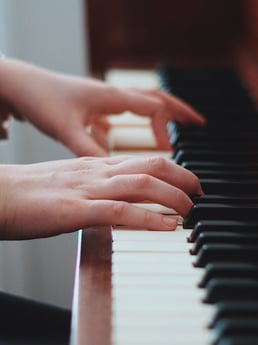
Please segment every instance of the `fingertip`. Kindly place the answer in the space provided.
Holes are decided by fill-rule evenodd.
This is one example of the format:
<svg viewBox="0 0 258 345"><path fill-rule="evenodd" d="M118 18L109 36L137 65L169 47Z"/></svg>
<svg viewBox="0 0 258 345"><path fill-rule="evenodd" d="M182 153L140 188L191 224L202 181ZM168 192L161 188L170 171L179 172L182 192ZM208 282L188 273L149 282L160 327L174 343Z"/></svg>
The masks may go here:
<svg viewBox="0 0 258 345"><path fill-rule="evenodd" d="M178 223L177 219L174 218L170 216L163 216L162 218L162 222L163 222L166 228L165 230L166 230L170 231L168 230L174 231L176 228L178 224ZM164 230L163 228L162 230Z"/></svg>
<svg viewBox="0 0 258 345"><path fill-rule="evenodd" d="M197 112L198 120L199 124L204 126L205 125L207 124L207 119L202 115L198 113Z"/></svg>

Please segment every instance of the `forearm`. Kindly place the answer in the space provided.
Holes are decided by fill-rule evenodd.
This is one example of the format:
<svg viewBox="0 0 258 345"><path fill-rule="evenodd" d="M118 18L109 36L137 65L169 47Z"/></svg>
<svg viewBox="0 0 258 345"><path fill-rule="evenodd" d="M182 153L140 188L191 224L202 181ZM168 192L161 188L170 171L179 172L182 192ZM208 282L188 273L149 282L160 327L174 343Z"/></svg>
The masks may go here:
<svg viewBox="0 0 258 345"><path fill-rule="evenodd" d="M20 113L28 110L30 104L34 105L37 101L35 98L37 88L42 89L42 77L46 74L48 74L47 71L27 63L12 59L0 59L0 99L11 106L12 108L18 110ZM36 82L40 79L41 83Z"/></svg>

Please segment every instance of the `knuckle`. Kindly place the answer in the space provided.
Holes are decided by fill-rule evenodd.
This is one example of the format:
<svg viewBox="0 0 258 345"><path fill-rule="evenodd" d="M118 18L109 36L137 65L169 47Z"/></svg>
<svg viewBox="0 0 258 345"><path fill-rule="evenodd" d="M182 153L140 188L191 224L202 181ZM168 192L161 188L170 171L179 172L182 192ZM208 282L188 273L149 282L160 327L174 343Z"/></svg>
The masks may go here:
<svg viewBox="0 0 258 345"><path fill-rule="evenodd" d="M140 174L133 177L133 181L134 188L139 189L144 189L149 187L151 183L151 177L149 175L145 174Z"/></svg>
<svg viewBox="0 0 258 345"><path fill-rule="evenodd" d="M178 188L174 188L173 199L174 199L174 203L178 205L184 204L186 201L186 199L188 199L186 195L182 190Z"/></svg>
<svg viewBox="0 0 258 345"><path fill-rule="evenodd" d="M160 110L158 111L165 109L166 107L166 101L162 98L159 97L158 99L158 96L155 100L155 105L156 103L157 110Z"/></svg>
<svg viewBox="0 0 258 345"><path fill-rule="evenodd" d="M115 218L116 219L121 219L126 212L127 204L127 203L122 201L120 202L114 202L111 207L111 212Z"/></svg>
<svg viewBox="0 0 258 345"><path fill-rule="evenodd" d="M150 157L148 163L153 169L161 172L165 170L167 166L167 161L164 157L154 156L155 157Z"/></svg>

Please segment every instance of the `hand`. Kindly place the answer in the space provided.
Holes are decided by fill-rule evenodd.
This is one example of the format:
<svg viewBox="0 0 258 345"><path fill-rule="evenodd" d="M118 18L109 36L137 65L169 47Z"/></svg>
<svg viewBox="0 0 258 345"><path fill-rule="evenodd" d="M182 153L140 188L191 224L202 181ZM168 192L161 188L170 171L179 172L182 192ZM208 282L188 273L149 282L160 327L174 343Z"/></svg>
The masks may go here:
<svg viewBox="0 0 258 345"><path fill-rule="evenodd" d="M168 121L175 120L181 123L205 124L205 120L189 106L177 98L159 90L146 90L129 88L123 89L112 86L98 80L68 76L51 72L28 64L7 59L1 61L0 80L4 86L1 90L2 97L8 101L16 114L22 115L43 132L61 142L73 151L78 156L90 155L103 156L108 154L104 147L105 143L103 134L108 130L108 126L103 117L110 114L119 114L128 110L140 115L150 117L158 147L165 150L170 148L166 126ZM92 125L94 129L95 140L85 129Z"/></svg>
<svg viewBox="0 0 258 345"><path fill-rule="evenodd" d="M113 157L95 158L91 157L26 165L0 165L1 194L0 203L0 239L23 239L50 236L70 232L93 225L119 224L156 230L172 230L176 228L176 219L146 210L131 204L142 200L148 200L174 209L185 218L192 206L192 202L188 195L203 194L197 177L187 170L166 159L158 157L147 158L135 157L137 158L117 156Z"/></svg>

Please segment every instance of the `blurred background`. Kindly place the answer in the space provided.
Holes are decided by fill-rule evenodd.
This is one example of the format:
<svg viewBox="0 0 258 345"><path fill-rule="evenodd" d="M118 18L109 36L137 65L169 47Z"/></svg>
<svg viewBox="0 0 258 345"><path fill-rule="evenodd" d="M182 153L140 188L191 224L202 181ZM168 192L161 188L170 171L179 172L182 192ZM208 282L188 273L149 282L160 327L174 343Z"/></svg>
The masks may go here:
<svg viewBox="0 0 258 345"><path fill-rule="evenodd" d="M81 0L46 0L42 1L26 0L0 0L0 49L5 55L27 61L53 70L80 75L88 75L87 38L85 34L83 5ZM8 292L64 307L71 307L75 264L77 247L77 233L52 238L18 242L0 241L0 289ZM15 123L12 128L9 141L0 144L2 162L9 163L30 163L42 161L60 159L72 157L71 153L62 146L38 132L28 124Z"/></svg>

